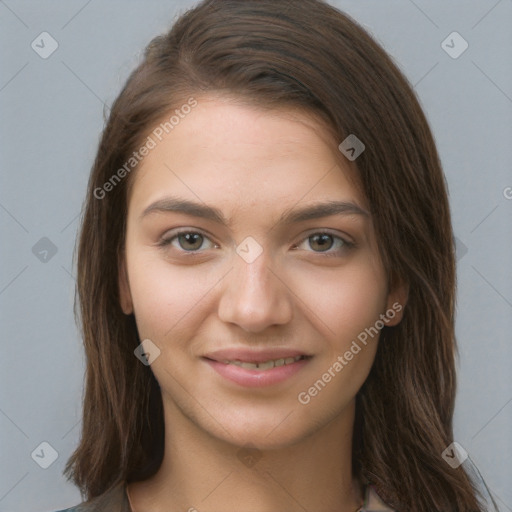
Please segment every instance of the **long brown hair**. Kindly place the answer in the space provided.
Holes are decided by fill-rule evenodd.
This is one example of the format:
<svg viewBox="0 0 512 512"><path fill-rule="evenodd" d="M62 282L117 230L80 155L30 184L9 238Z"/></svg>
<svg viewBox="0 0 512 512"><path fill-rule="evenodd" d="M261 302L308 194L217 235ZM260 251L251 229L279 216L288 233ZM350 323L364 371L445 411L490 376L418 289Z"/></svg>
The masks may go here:
<svg viewBox="0 0 512 512"><path fill-rule="evenodd" d="M391 286L400 280L409 284L409 296L401 324L383 328L373 369L357 396L353 462L354 476L372 484L386 503L400 511L482 511L477 488L462 466L452 469L440 455L453 440L452 421L456 388L454 320L455 282L454 244L445 180L430 128L410 84L384 50L353 19L319 0L206 0L180 17L167 34L155 38L148 46L141 64L134 70L113 105L104 130L90 178L77 249L77 289L79 309L75 306L81 325L87 362L81 442L64 469L88 500L120 483L145 479L157 472L164 452L164 420L159 386L150 368L141 364L133 353L139 342L134 315L124 315L119 303L118 270L124 243L128 188L137 169L127 170L126 163L161 118L193 97L220 91L259 106L302 108L324 119L340 141L354 133L367 147L356 161L360 183L370 206L379 247Z"/></svg>

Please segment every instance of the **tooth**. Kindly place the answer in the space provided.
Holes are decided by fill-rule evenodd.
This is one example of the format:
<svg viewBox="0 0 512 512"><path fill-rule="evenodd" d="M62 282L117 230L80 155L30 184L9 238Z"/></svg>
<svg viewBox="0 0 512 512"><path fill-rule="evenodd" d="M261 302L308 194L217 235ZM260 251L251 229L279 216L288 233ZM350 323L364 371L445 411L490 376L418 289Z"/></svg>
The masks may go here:
<svg viewBox="0 0 512 512"><path fill-rule="evenodd" d="M258 369L263 370L265 370L270 369L274 367L274 361L272 360L271 360L261 363L258 364Z"/></svg>
<svg viewBox="0 0 512 512"><path fill-rule="evenodd" d="M275 361L274 364L277 368L277 366L281 366L285 364L285 360L283 359L279 359Z"/></svg>
<svg viewBox="0 0 512 512"><path fill-rule="evenodd" d="M236 360L234 361L230 361L230 364L233 364L238 366L242 366L243 363L240 361Z"/></svg>
<svg viewBox="0 0 512 512"><path fill-rule="evenodd" d="M285 364L291 364L291 363L295 362L295 358L293 357L289 357L284 360Z"/></svg>
<svg viewBox="0 0 512 512"><path fill-rule="evenodd" d="M258 369L258 365L253 363L243 362L241 362L240 365L242 368L251 369Z"/></svg>

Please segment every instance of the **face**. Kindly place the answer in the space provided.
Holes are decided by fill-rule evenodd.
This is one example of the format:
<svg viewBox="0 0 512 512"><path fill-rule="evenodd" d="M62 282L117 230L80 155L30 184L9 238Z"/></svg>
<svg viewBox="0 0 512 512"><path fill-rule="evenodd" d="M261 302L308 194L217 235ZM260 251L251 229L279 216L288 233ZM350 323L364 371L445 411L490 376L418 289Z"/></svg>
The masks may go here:
<svg viewBox="0 0 512 512"><path fill-rule="evenodd" d="M123 312L134 313L141 340L149 340L161 351L150 367L161 387L166 421L176 425L190 424L213 437L241 445L248 443L261 447L286 446L301 440L348 412L374 361L380 329L400 322L404 291L389 289L379 255L368 207L357 186L356 175L321 125L310 116L291 110L268 111L209 96L198 100L198 105L148 153L135 173L129 198L125 253L120 266L120 287Z"/></svg>

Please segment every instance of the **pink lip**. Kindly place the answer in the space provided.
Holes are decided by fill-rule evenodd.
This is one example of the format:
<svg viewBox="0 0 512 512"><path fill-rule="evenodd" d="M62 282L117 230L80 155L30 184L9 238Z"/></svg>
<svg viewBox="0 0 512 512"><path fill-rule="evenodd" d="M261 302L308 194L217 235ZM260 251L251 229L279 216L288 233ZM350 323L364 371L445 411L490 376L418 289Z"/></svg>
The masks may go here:
<svg viewBox="0 0 512 512"><path fill-rule="evenodd" d="M263 387L278 384L290 378L298 372L309 363L310 358L302 359L293 363L276 367L266 370L247 369L232 364L228 364L215 360L203 358L205 362L224 378L244 387ZM237 359L248 362L245 358L225 358L231 360ZM279 357L268 357L265 360L281 358ZM258 359L250 362L264 361Z"/></svg>

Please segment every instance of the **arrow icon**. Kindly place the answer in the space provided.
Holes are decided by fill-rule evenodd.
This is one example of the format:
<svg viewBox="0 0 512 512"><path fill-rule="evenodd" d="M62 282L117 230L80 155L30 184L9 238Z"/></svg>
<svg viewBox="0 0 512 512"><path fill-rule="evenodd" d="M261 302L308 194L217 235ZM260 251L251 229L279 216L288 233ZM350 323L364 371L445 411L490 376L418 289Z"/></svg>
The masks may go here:
<svg viewBox="0 0 512 512"><path fill-rule="evenodd" d="M40 48L44 48L45 46L44 40L42 39L40 40L41 44L35 44L36 47Z"/></svg>
<svg viewBox="0 0 512 512"><path fill-rule="evenodd" d="M444 460L453 468L455 469L461 465L468 457L468 454L462 446L458 443L454 441L449 445L445 449L441 455Z"/></svg>
<svg viewBox="0 0 512 512"><path fill-rule="evenodd" d="M263 249L259 243L252 237L248 236L237 246L236 250L237 254L249 264L259 257L259 256L263 251Z"/></svg>
<svg viewBox="0 0 512 512"><path fill-rule="evenodd" d="M467 41L463 38L461 34L456 31L452 31L441 43L441 48L453 59L457 59L465 52L469 45Z"/></svg>
<svg viewBox="0 0 512 512"><path fill-rule="evenodd" d="M43 255L43 259L46 260L48 256L48 251L46 250L42 250L41 252L40 250L38 254Z"/></svg>
<svg viewBox="0 0 512 512"><path fill-rule="evenodd" d="M42 469L46 469L52 465L59 456L58 452L56 451L50 443L44 441L39 444L31 453L31 457Z"/></svg>
<svg viewBox="0 0 512 512"><path fill-rule="evenodd" d="M345 156L348 160L353 161L357 159L361 153L365 150L365 146L363 142L354 134L350 134L339 144L338 148Z"/></svg>

